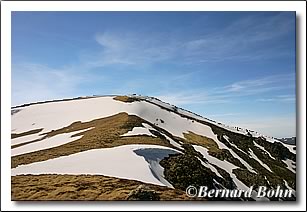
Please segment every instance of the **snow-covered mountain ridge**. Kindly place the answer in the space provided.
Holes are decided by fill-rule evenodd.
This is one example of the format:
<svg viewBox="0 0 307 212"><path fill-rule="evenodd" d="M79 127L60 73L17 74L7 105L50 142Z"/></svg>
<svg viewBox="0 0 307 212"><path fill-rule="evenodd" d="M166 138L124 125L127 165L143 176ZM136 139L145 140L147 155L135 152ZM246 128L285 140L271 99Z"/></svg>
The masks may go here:
<svg viewBox="0 0 307 212"><path fill-rule="evenodd" d="M262 185L273 188L279 185L285 188L295 189L295 167L296 155L295 146L286 145L279 141L250 130L226 126L164 102L152 97L132 95L126 96L104 96L82 97L71 99L43 102L13 107L11 112L12 116L12 178L27 175L36 175L40 176L45 174L106 176L137 181L184 191L186 187L192 184L199 185L207 185L212 188L245 189L251 186L256 187Z"/></svg>

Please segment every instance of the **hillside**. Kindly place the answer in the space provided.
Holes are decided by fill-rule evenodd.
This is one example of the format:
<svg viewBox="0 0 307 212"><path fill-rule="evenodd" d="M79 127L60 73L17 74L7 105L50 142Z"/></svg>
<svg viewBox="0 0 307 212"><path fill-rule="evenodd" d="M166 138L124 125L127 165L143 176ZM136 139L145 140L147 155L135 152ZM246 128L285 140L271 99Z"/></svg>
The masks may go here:
<svg viewBox="0 0 307 212"><path fill-rule="evenodd" d="M256 191L260 185L273 189L279 186L284 189L296 190L296 155L295 146L285 144L271 137L265 136L253 131L237 127L230 127L161 101L152 97L130 95L132 96L104 96L82 97L71 99L43 102L13 107L11 111L12 120L11 145L12 200L170 200L196 200L185 195L185 191L188 186L207 186L211 188L239 189L246 190L252 185ZM254 194L250 199L240 198L236 200L296 200L295 195L288 199L278 198L256 198ZM217 198L212 200L234 200Z"/></svg>

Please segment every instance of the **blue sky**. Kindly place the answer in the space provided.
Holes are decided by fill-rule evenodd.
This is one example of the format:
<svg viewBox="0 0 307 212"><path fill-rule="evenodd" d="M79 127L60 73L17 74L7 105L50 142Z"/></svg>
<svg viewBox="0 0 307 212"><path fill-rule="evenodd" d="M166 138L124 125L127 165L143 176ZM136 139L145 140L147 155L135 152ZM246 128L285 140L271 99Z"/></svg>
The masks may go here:
<svg viewBox="0 0 307 212"><path fill-rule="evenodd" d="M98 94L127 94L134 93L156 97L204 116L227 124L246 127L274 137L295 136L296 123L295 98L295 12L290 12L12 12L12 105L42 100Z"/></svg>

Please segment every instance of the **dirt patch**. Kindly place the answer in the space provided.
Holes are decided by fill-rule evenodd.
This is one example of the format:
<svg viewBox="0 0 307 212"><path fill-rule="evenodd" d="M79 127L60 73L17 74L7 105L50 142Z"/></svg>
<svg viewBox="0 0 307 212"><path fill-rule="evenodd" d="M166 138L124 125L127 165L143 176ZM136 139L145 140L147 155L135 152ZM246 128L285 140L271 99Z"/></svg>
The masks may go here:
<svg viewBox="0 0 307 212"><path fill-rule="evenodd" d="M145 186L156 193L160 200L190 200L183 191L166 187L143 183L138 181L122 179L111 177L95 175L21 175L19 176L12 176L12 182L11 199L14 201L41 200L126 200L131 192L138 188L141 184Z"/></svg>

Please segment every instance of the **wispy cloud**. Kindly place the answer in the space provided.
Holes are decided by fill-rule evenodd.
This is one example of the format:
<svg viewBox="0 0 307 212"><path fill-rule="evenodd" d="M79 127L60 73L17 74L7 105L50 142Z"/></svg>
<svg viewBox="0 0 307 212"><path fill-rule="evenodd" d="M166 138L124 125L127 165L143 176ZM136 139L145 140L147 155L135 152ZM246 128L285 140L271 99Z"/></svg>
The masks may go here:
<svg viewBox="0 0 307 212"><path fill-rule="evenodd" d="M251 15L233 22L226 27L204 35L198 39L188 41L184 43L186 50L186 55L191 57L191 63L196 56L203 56L197 59L203 58L200 62L232 60L244 60L242 61L251 60L264 59L282 56L290 54L286 50L284 45L275 41L286 35L293 30L294 21L293 19L289 19L287 15L280 13L280 14L264 19L262 17ZM270 48L256 48L260 45L264 45L268 42L270 42L270 46L274 45L274 51ZM280 51L276 51L277 47Z"/></svg>
<svg viewBox="0 0 307 212"><path fill-rule="evenodd" d="M174 61L187 64L191 63L218 62L226 60L237 60L241 61L265 59L283 56L291 56L285 45L277 40L292 31L293 19L289 19L287 15L281 13L266 19L261 18L261 16L253 15L248 16L244 19L237 20L222 29L218 28L209 32L207 32L195 38L185 38L175 37L170 34L162 34L156 33L149 34L141 31L135 32L123 32L107 31L95 34L95 39L102 48L100 53L94 57L90 63L94 66L103 66L113 64L136 65L158 63L156 62ZM267 42L270 42L270 48L267 47ZM262 45L262 49L257 47Z"/></svg>
<svg viewBox="0 0 307 212"><path fill-rule="evenodd" d="M21 65L13 65L12 85L12 104L14 105L33 101L50 99L57 98L61 96L69 94L73 90L80 79L77 78L63 70L49 68L49 67L37 64L23 64Z"/></svg>
<svg viewBox="0 0 307 212"><path fill-rule="evenodd" d="M102 77L93 76L89 73L81 72L76 66L60 68L52 68L48 66L39 64L31 63L25 63L21 64L12 64L12 105L17 105L25 103L51 99L55 99L67 97L73 97L81 94L78 94L78 87L84 83L94 82L96 79L102 80Z"/></svg>
<svg viewBox="0 0 307 212"><path fill-rule="evenodd" d="M256 101L272 101L276 100L283 101L295 101L295 95L284 95L272 96L272 91L282 91L291 88L294 90L294 86L295 74L284 74L282 75L274 75L256 79L237 81L225 86L217 87L206 90L198 90L194 88L190 88L190 90L183 91L174 93L160 93L158 97L173 104L183 105L192 104L215 104L235 102L241 102L243 101L242 97L250 97ZM257 99L257 95L268 95L271 97Z"/></svg>
<svg viewBox="0 0 307 212"><path fill-rule="evenodd" d="M173 45L166 39L162 37L132 32L119 33L111 32L106 32L102 33L98 33L95 37L97 43L101 45L102 49L100 53L96 56L96 61L93 61L93 65L100 66L108 65L113 64L138 65L143 64L148 64L156 62L163 61L173 58L175 56L177 48Z"/></svg>
<svg viewBox="0 0 307 212"><path fill-rule="evenodd" d="M215 89L215 93L220 94L226 94L230 93L230 94L243 96L246 95L253 95L261 93L263 93L275 90L281 90L289 88L294 88L295 82L295 74L281 74L279 75L273 75L255 79L244 80L240 81L234 82L232 84L225 86L221 88L217 88Z"/></svg>
<svg viewBox="0 0 307 212"><path fill-rule="evenodd" d="M295 95L279 95L281 96L277 96L270 98L261 98L256 100L256 101L261 102L295 102L296 100L296 99Z"/></svg>

